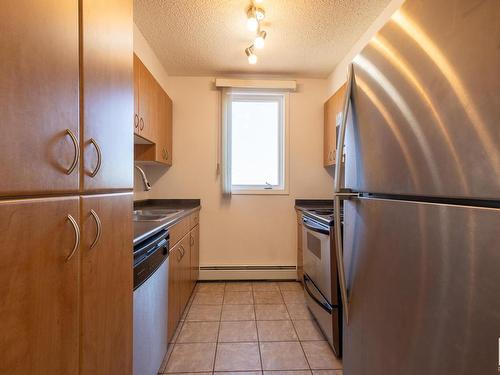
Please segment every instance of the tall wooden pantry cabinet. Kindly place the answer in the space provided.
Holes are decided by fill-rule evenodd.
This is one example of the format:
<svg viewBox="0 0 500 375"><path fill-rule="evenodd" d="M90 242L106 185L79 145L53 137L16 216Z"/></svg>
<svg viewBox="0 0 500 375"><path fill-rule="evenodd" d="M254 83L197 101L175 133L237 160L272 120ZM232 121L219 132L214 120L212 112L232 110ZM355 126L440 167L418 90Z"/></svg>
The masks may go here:
<svg viewBox="0 0 500 375"><path fill-rule="evenodd" d="M0 2L1 31L0 36L0 110L2 114L0 150L0 374L65 374L132 374L132 300L133 112L133 34L132 0L48 0L42 1L18 0Z"/></svg>

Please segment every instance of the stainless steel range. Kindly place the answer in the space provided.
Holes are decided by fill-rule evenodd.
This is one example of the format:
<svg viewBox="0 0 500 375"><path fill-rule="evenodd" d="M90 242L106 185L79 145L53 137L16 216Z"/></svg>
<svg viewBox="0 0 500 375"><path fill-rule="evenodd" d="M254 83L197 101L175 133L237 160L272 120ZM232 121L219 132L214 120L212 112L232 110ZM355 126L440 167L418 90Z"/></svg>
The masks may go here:
<svg viewBox="0 0 500 375"><path fill-rule="evenodd" d="M304 286L308 306L335 353L339 357L341 356L342 330L342 317L340 293L338 283L335 250L333 209L310 209L303 212L303 246Z"/></svg>

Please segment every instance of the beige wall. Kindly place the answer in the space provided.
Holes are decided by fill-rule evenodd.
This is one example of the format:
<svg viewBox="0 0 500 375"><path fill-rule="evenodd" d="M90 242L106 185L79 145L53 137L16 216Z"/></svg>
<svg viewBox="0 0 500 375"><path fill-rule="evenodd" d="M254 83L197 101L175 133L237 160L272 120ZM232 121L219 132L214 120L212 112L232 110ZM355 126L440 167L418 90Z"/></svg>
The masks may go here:
<svg viewBox="0 0 500 375"><path fill-rule="evenodd" d="M328 78L327 97L331 96L347 79L347 69L349 64L353 59L364 47L370 40L376 32L382 28L396 10L403 4L405 0L392 0L384 10L361 37L353 46L348 53L335 68Z"/></svg>
<svg viewBox="0 0 500 375"><path fill-rule="evenodd" d="M224 200L221 194L220 179L216 172L220 100L219 93L214 87L214 77L169 77L137 27L134 30L134 50L173 100L173 167L144 166L153 189L148 193L143 192L140 178L136 172L135 187L135 199L156 198L198 198L202 201L200 244L200 265L296 265L296 217L293 204L296 198L330 198L333 190L331 174L322 166L323 134L323 103L327 88L327 80L308 79L298 80L298 90L290 95L290 121L289 196L234 196L229 200Z"/></svg>
<svg viewBox="0 0 500 375"><path fill-rule="evenodd" d="M222 198L219 177L216 173L219 114L219 92L213 87L214 77L168 77L167 91L174 101L174 125L173 166L168 169L148 167L146 171L150 177L153 187L148 197L157 198L200 198L202 202L201 223L201 265L296 265L296 218L293 205L296 198L330 198L332 190L332 178L322 166L323 124L323 100L326 88L326 80L298 80L299 91L290 95L290 139L289 182L290 194L286 196L250 196L236 195L228 200Z"/></svg>

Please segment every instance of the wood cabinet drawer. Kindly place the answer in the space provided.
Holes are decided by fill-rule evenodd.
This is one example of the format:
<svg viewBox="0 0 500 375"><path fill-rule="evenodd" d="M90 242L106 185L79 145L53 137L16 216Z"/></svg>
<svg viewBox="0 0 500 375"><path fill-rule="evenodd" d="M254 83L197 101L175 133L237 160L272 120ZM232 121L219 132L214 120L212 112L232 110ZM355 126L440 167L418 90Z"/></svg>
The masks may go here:
<svg viewBox="0 0 500 375"><path fill-rule="evenodd" d="M171 248L177 244L182 238L185 234L187 234L190 228L189 223L190 225L190 217L185 217L179 222L172 227L171 227L169 231L170 235L170 248Z"/></svg>
<svg viewBox="0 0 500 375"><path fill-rule="evenodd" d="M199 211L196 211L190 215L190 229L194 228L199 222Z"/></svg>

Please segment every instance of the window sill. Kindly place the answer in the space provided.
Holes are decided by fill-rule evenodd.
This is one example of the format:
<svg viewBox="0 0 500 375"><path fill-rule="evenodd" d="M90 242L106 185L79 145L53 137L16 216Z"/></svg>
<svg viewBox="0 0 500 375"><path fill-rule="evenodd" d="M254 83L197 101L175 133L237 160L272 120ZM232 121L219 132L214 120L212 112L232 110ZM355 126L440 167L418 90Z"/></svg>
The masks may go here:
<svg viewBox="0 0 500 375"><path fill-rule="evenodd" d="M232 190L231 194L234 195L289 195L289 191L287 189L285 190L278 190L273 189L265 190L261 189L257 190L241 189L243 190Z"/></svg>

